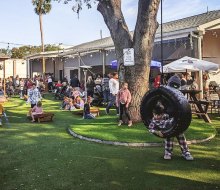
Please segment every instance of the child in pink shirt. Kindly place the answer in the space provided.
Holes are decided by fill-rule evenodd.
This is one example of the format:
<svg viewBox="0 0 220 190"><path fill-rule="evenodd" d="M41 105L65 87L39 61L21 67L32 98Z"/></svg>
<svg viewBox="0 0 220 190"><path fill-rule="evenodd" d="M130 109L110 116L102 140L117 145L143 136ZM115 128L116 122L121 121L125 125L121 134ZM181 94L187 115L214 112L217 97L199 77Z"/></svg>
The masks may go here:
<svg viewBox="0 0 220 190"><path fill-rule="evenodd" d="M128 108L131 101L131 94L129 90L128 89L128 83L124 82L122 85L122 87L119 91L116 97L116 106L119 107L119 120L120 118L118 125L119 127L123 123L122 119L123 111L125 111L125 114L128 119L129 123L128 121L128 126L131 127L132 125L132 123L130 115L128 111Z"/></svg>
<svg viewBox="0 0 220 190"><path fill-rule="evenodd" d="M31 111L32 122L34 122L35 121L34 116L40 114L44 113L43 112L42 105L41 101L39 101L38 100L37 105L34 106Z"/></svg>

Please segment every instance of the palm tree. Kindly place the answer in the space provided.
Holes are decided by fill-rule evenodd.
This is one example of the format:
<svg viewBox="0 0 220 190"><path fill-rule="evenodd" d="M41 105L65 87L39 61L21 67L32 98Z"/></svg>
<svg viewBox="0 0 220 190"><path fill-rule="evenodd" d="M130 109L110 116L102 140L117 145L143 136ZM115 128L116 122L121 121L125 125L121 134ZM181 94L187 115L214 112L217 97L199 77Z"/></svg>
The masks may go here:
<svg viewBox="0 0 220 190"><path fill-rule="evenodd" d="M43 15L44 15L50 12L52 6L51 5L51 0L32 0L32 4L36 7L34 9L36 14L39 15L39 20L40 28L41 38L42 52L44 52L44 42L43 27L43 23L42 25L43 19L42 21ZM43 56L42 60L43 64L43 73L44 75L46 70L45 63L45 59Z"/></svg>

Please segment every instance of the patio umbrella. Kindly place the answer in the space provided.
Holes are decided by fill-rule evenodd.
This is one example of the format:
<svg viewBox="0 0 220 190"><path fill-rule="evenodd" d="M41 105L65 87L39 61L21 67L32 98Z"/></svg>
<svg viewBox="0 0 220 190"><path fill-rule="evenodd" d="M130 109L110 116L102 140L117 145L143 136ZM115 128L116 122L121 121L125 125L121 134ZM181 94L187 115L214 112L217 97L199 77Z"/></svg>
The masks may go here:
<svg viewBox="0 0 220 190"><path fill-rule="evenodd" d="M195 71L216 71L219 69L219 65L208 61L197 59L186 56L182 58L172 62L168 64L163 67L163 72L166 73L178 72Z"/></svg>
<svg viewBox="0 0 220 190"><path fill-rule="evenodd" d="M150 66L152 67L161 68L161 62L156 61L152 60L151 61L151 65Z"/></svg>

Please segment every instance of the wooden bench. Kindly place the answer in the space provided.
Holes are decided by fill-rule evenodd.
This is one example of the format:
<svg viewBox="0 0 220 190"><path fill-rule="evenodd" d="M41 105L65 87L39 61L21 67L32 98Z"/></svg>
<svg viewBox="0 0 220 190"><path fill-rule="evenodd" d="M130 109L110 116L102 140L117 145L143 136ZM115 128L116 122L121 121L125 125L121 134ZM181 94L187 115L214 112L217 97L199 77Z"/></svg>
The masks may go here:
<svg viewBox="0 0 220 190"><path fill-rule="evenodd" d="M54 114L52 113L44 113L40 114L34 116L35 121L36 121L40 123L41 122L45 122L52 121L54 116ZM30 119L32 119L29 113L28 112L27 117Z"/></svg>
<svg viewBox="0 0 220 190"><path fill-rule="evenodd" d="M100 109L97 107L91 107L90 109L90 113L94 115L96 117L100 115ZM73 111L73 113L79 115L83 116L83 109L81 109Z"/></svg>
<svg viewBox="0 0 220 190"><path fill-rule="evenodd" d="M52 113L41 113L43 114L38 114L34 116L35 121L38 121L40 123L41 122L45 122L52 121L54 116L54 114Z"/></svg>
<svg viewBox="0 0 220 190"><path fill-rule="evenodd" d="M99 116L100 115L100 111L99 108L96 107L92 108L94 107L90 108L90 113L96 116Z"/></svg>
<svg viewBox="0 0 220 190"><path fill-rule="evenodd" d="M191 100L188 102L194 107L194 111L192 111L192 114L194 114L198 116L198 117L203 119L206 122L211 123L211 119L209 117L207 111L208 113L208 108L211 102L209 101L203 100L199 100L195 101Z"/></svg>

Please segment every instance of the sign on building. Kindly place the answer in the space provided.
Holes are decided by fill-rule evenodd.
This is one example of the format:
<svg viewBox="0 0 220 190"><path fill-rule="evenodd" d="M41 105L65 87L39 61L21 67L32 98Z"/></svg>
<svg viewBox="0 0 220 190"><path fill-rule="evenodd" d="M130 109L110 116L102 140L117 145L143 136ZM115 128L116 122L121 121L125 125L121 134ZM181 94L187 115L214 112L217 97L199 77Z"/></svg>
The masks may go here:
<svg viewBox="0 0 220 190"><path fill-rule="evenodd" d="M124 62L124 66L134 66L135 62L134 61L134 49L132 48L125 48L127 49L123 49L123 54Z"/></svg>

